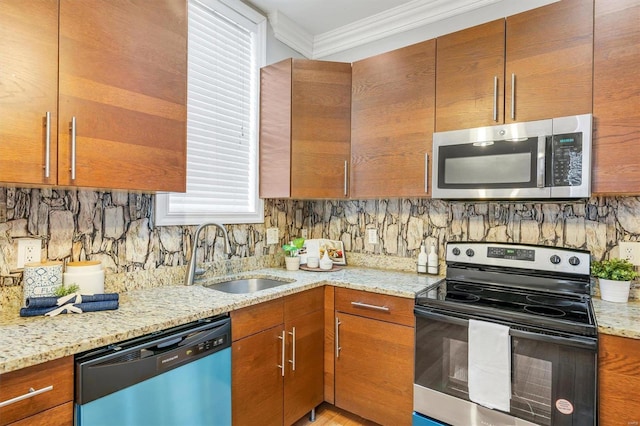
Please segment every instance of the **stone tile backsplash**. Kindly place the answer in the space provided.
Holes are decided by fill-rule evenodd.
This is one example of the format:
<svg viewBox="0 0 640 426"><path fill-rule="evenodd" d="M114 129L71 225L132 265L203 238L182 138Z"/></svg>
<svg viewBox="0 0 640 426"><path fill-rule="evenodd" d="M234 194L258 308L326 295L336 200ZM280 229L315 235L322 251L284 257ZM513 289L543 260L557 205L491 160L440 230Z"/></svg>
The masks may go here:
<svg viewBox="0 0 640 426"><path fill-rule="evenodd" d="M234 253L232 260L225 260L221 239L211 227L199 242L198 261L208 263L213 273L228 273L243 269L280 265L282 261L281 245L306 229L309 237L338 239L344 241L348 263L371 264L370 258L387 260L373 262L390 268L412 270L421 244L435 244L440 254L446 241L495 241L560 246L589 250L596 259L618 255L618 240L640 241L640 197L611 197L565 202L465 202L422 199L397 199L330 201L265 200L265 220L263 224L227 225ZM0 309L8 291L19 293L20 275L15 273L17 238L30 237L42 239L42 257L51 260L101 260L107 272L106 291L125 291L131 288L180 283L190 254L195 226L154 226L154 195L127 192L0 187ZM266 245L267 227L279 227L280 241L278 245ZM376 228L379 244L369 244L367 237L368 228Z"/></svg>

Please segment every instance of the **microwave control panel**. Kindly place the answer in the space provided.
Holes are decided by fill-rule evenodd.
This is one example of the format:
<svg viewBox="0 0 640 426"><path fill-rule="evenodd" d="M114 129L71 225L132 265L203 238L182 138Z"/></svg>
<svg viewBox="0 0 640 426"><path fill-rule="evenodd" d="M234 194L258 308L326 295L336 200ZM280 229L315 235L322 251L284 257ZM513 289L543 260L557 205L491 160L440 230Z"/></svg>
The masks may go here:
<svg viewBox="0 0 640 426"><path fill-rule="evenodd" d="M564 186L578 186L582 184L582 152L583 148L581 131L576 133L558 134L547 138L547 160L552 160L547 162L547 176L551 177L551 186L555 187Z"/></svg>

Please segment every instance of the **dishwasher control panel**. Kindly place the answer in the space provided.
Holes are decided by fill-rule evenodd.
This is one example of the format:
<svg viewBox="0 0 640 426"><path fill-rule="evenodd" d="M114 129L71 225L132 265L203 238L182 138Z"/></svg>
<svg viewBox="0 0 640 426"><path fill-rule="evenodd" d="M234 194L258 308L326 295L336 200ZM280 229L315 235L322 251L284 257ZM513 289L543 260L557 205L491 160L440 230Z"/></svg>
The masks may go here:
<svg viewBox="0 0 640 426"><path fill-rule="evenodd" d="M230 345L229 341L230 337L229 334L222 334L210 339L185 347L180 348L180 347L159 355L157 358L157 367L159 370L166 369L178 364L212 353L229 346Z"/></svg>

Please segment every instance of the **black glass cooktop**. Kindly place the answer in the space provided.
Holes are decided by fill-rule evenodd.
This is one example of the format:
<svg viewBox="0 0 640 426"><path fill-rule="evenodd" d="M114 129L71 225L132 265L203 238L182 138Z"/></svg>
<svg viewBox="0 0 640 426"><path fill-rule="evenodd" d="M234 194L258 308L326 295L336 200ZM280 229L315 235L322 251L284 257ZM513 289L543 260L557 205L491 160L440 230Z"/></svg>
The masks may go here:
<svg viewBox="0 0 640 426"><path fill-rule="evenodd" d="M418 293L415 305L427 307L431 306L444 310L453 315L457 312L476 317L498 320L513 325L517 324L535 326L544 329L570 332L582 335L596 335L595 322L589 295L579 294L560 294L485 284L477 284L446 279Z"/></svg>

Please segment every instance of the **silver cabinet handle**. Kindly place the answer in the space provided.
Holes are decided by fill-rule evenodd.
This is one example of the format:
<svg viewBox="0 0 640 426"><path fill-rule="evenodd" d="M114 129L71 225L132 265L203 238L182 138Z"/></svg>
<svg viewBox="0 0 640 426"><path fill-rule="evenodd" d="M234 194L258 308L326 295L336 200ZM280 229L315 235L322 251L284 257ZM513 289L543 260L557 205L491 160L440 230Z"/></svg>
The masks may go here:
<svg viewBox="0 0 640 426"><path fill-rule="evenodd" d="M335 320L335 344L336 358L339 358L341 348L339 344L339 327L341 324L338 317L336 317Z"/></svg>
<svg viewBox="0 0 640 426"><path fill-rule="evenodd" d="M281 364L277 366L277 367L281 369L281 374L283 378L285 375L285 356L286 358L285 351L285 331L284 329L279 337L278 335L278 339L280 339L282 343L281 344Z"/></svg>
<svg viewBox="0 0 640 426"><path fill-rule="evenodd" d="M0 408L4 407L23 400L34 397L40 394L53 390L53 384L39 390L35 390L32 388L29 389L28 393L24 394L8 400L0 402Z"/></svg>
<svg viewBox="0 0 640 426"><path fill-rule="evenodd" d="M74 180L76 179L76 118L77 117L73 116L70 124L71 140L71 179Z"/></svg>
<svg viewBox="0 0 640 426"><path fill-rule="evenodd" d="M494 88L493 109L493 121L497 122L498 120L498 110L497 106L498 100L498 77L494 75Z"/></svg>
<svg viewBox="0 0 640 426"><path fill-rule="evenodd" d="M292 359L288 361L292 364L292 371L295 371L296 361L296 331L295 327L292 327L292 331L288 333L288 334L292 336Z"/></svg>
<svg viewBox="0 0 640 426"><path fill-rule="evenodd" d="M348 190L348 161L345 160L344 163L344 196L347 196Z"/></svg>
<svg viewBox="0 0 640 426"><path fill-rule="evenodd" d="M387 312L391 311L389 307L383 306L374 305L358 302L351 302L351 306L357 307L375 310Z"/></svg>
<svg viewBox="0 0 640 426"><path fill-rule="evenodd" d="M45 158L45 178L50 178L50 157L51 135L51 113L47 110L45 121L45 143L46 147Z"/></svg>
<svg viewBox="0 0 640 426"><path fill-rule="evenodd" d="M425 167L424 172L425 170L424 187L424 192L427 193L429 192L428 183L429 185L429 175L428 171L429 159L429 154L427 153L425 153Z"/></svg>
<svg viewBox="0 0 640 426"><path fill-rule="evenodd" d="M512 73L511 80L511 119L515 119L515 86L516 78L515 73Z"/></svg>

